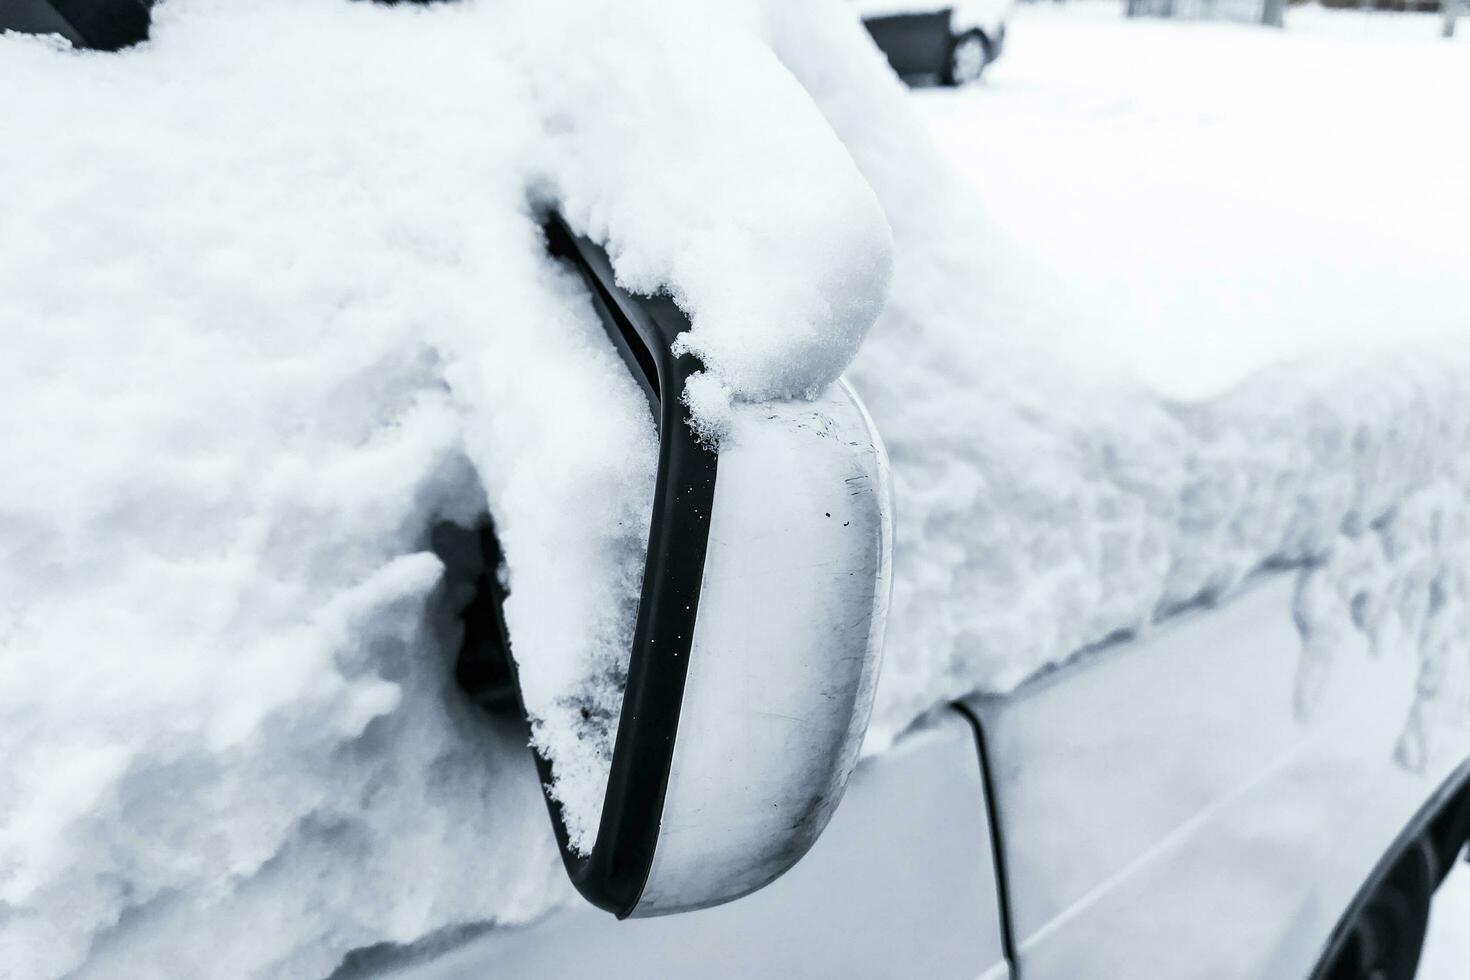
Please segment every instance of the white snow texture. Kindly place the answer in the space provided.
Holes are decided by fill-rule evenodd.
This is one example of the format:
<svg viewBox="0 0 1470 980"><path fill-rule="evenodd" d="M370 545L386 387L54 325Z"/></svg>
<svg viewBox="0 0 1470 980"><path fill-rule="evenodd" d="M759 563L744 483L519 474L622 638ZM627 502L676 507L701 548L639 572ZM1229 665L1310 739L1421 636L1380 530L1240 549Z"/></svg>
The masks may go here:
<svg viewBox="0 0 1470 980"><path fill-rule="evenodd" d="M605 733L582 723L581 708L614 695L638 594L657 440L646 407L573 279L544 257L534 210L557 201L574 225L607 243L620 276L636 289L668 288L693 314L687 343L706 363L702 421L717 432L721 400L817 392L841 372L883 302L891 256L884 215L841 144L763 41L746 6L508 2L389 7L343 0L170 0L156 8L154 40L124 54L74 53L44 38L0 37L0 92L0 157L0 758L0 975L326 976L354 946L410 941L459 922L523 920L567 896L526 748L479 719L452 690L453 609L427 541L436 520L471 524L489 503L508 557L513 596L506 610L542 745L555 757L578 840L595 826Z"/></svg>
<svg viewBox="0 0 1470 980"><path fill-rule="evenodd" d="M422 8L326 0L167 0L156 8L154 40L124 54L77 53L46 39L0 36L0 105L0 758L0 977L326 977L352 949L532 918L569 897L528 753L513 727L490 723L457 694L450 675L467 584L428 552L431 527L492 512L506 555L511 595L506 612L537 744L553 758L576 844L591 843L640 579L657 444L645 401L604 338L580 285L544 257L535 215L551 204L607 249L629 289L670 292L692 318L684 343L707 367L688 397L698 428L717 441L731 401L812 395L847 370L888 442L898 501L895 603L868 751L878 751L935 702L979 688L1003 692L1046 666L1197 600L1221 598L1263 564L1299 564L1327 577L1302 589L1307 662L1333 622L1373 630L1377 596L1425 639L1426 662L1464 663L1463 528L1470 477L1470 355L1462 330L1405 343L1388 323L1380 346L1259 366L1208 397L1164 398L1118 352L1107 309L1069 298L1063 275L1021 250L947 161L845 2L470 1ZM1366 541L1397 557L1362 574L1350 556Z"/></svg>

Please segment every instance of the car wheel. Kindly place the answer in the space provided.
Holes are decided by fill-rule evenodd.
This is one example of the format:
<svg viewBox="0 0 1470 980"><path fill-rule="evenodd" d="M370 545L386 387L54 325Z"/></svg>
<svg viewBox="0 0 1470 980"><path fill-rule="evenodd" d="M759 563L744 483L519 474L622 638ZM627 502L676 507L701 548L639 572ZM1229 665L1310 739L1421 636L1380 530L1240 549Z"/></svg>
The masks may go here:
<svg viewBox="0 0 1470 980"><path fill-rule="evenodd" d="M988 41L980 31L973 30L958 36L952 45L944 79L946 84L957 86L971 84L979 79L990 59L990 47Z"/></svg>

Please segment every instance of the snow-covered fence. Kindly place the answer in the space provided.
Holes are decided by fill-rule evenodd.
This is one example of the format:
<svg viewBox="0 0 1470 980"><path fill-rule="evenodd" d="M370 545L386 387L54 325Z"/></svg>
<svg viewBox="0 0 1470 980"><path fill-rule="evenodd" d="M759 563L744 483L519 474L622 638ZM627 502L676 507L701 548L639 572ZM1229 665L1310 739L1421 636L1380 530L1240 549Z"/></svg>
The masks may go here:
<svg viewBox="0 0 1470 980"><path fill-rule="evenodd" d="M1127 0L1127 14L1131 17L1155 17L1200 20L1222 20L1243 23L1261 23L1269 0Z"/></svg>
<svg viewBox="0 0 1470 980"><path fill-rule="evenodd" d="M1332 9L1356 9L1397 13L1430 13L1438 11L1442 8L1441 0L1316 0L1324 7Z"/></svg>
<svg viewBox="0 0 1470 980"><path fill-rule="evenodd" d="M1149 17L1194 20L1213 20L1283 26L1288 6L1301 0L1125 0L1128 17ZM1323 7L1377 12L1387 15L1440 13L1443 25L1441 33L1446 37L1454 36L1457 18L1470 11L1470 0L1317 0Z"/></svg>

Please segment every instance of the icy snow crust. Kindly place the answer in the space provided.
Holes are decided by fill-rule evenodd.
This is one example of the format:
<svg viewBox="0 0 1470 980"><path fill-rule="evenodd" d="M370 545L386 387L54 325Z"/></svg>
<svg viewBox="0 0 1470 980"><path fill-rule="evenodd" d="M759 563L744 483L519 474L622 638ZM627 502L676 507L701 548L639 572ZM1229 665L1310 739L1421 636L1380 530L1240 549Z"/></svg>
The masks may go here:
<svg viewBox="0 0 1470 980"><path fill-rule="evenodd" d="M1303 711L1332 628L1422 635L1425 664L1462 669L1470 357L1458 339L1274 365L1211 399L1171 402L1139 383L1049 273L1012 245L945 162L845 3L718 4L466 3L421 10L322 0L172 0L158 9L155 42L122 56L76 55L36 39L0 38L0 88L29 95L0 105L0 757L0 962L15 976L326 976L350 949L529 919L569 897L524 745L456 697L449 676L466 575L425 553L436 521L470 522L489 503L508 556L510 626L539 745L554 757L577 841L590 842L639 584L656 444L644 401L603 338L580 287L542 257L533 207L558 200L575 225L606 243L627 285L671 290L693 317L688 343L709 368L689 398L706 433L718 439L730 399L806 395L841 373L886 296L882 315L849 371L888 442L898 503L895 601L869 750L879 750L936 701L979 688L1003 692L1044 667L1192 602L1221 597L1261 566L1302 565Z"/></svg>

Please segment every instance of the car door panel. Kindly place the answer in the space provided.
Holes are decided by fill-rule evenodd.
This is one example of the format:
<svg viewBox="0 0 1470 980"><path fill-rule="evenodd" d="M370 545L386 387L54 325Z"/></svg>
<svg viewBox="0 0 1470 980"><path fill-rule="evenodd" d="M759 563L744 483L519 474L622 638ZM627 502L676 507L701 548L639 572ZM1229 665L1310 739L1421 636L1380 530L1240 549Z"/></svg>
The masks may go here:
<svg viewBox="0 0 1470 980"><path fill-rule="evenodd" d="M531 979L576 976L617 978L841 977L1009 980L984 795L973 730L958 712L944 710L931 724L905 738L893 751L860 766L827 830L800 863L768 887L731 904L669 917L621 921L581 903L524 928L496 929L433 960L389 974L403 980L449 980L462 977L502 976Z"/></svg>
<svg viewBox="0 0 1470 980"><path fill-rule="evenodd" d="M1452 734L1417 771L1401 765L1398 748L1414 710L1420 666L1411 648L1390 649L1373 656L1351 637L1337 653L1320 703L1305 711L1298 696L1303 646L1293 616L1296 572L1268 574L1228 604L1182 615L1144 637L1093 652L1004 698L973 698L965 703L984 727L1021 975L1029 980L1128 977L1300 979L1311 971L1334 925L1386 849L1467 752L1464 733Z"/></svg>

